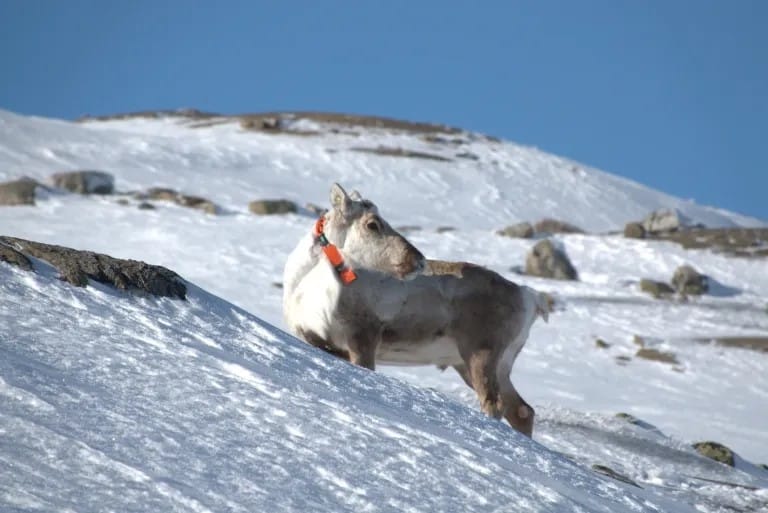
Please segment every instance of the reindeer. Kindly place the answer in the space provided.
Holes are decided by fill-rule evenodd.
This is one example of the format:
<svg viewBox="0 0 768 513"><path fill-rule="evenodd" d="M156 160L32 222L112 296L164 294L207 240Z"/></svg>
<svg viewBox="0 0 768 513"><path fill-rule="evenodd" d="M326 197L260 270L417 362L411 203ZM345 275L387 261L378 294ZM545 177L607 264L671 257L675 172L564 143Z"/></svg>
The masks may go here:
<svg viewBox="0 0 768 513"><path fill-rule="evenodd" d="M313 231L302 238L285 264L283 308L286 324L291 332L308 343L360 366L374 370L375 364L451 366L476 393L483 411L494 418L504 418L519 431L531 437L535 412L520 396L510 380L510 372L536 318L540 315L547 322L549 310L548 298L528 287L515 284L492 271L470 263L429 260L381 217L376 206L355 191L349 196L340 185L334 184L330 193L331 209L319 219Z"/></svg>

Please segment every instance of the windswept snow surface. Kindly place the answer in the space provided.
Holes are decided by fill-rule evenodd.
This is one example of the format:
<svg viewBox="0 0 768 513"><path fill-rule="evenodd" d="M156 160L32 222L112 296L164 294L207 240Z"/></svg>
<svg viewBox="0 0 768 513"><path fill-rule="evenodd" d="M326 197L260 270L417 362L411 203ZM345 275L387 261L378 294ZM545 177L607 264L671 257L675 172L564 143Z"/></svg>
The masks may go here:
<svg viewBox="0 0 768 513"><path fill-rule="evenodd" d="M0 265L0 486L18 510L97 510L110 497L124 501L118 510L262 510L523 511L686 511L689 504L699 511L768 511L767 472L744 461L768 462L768 354L716 346L699 340L722 336L768 335L768 271L765 260L736 259L707 251L688 251L673 243L626 239L617 235L558 235L580 274L581 282L565 283L514 275L534 241L497 237L493 231L513 222L554 216L598 233L617 229L659 207L677 208L687 217L710 226L759 225L759 220L681 200L614 176L528 148L460 133L461 145L427 143L418 135L373 129L308 136L243 132L235 121L194 129L185 118L139 119L79 124L0 113L0 181L24 175L43 180L55 171L97 168L114 174L120 192L164 185L217 202L223 212L216 216L158 201L150 211L118 204L116 197L43 192L35 207L0 207L0 233L164 265L244 311L195 289L188 303L134 298L97 286L82 290ZM282 326L279 284L286 255L314 222L305 214L261 218L247 213L248 200L280 197L326 205L329 186L334 180L371 198L392 224L422 226L407 237L429 257L473 261L558 297L558 309L547 324L536 323L512 374L516 386L537 411L536 445L475 413L475 398L454 373L424 368L382 368L391 378L365 373L315 353L268 325ZM711 276L714 294L685 303L653 300L636 290L639 278L669 280L677 265L689 263ZM737 470L697 457L689 443L713 439L737 450ZM453 158L448 162L357 153L350 147L401 147ZM678 365L634 359L636 334L652 347L676 353ZM609 466L641 484L643 490L583 473L593 464ZM613 418L616 412L628 412L651 424L639 427ZM612 345L607 350L594 347L598 336ZM437 226L454 226L457 231L436 233ZM454 156L461 152L477 155L477 161ZM578 462L578 469L550 449Z"/></svg>
<svg viewBox="0 0 768 513"><path fill-rule="evenodd" d="M356 368L310 348L255 317L194 287L187 301L136 298L95 284L80 290L58 281L49 269L40 277L2 265L0 271L0 506L3 511L288 511L477 511L644 512L693 511L662 496L600 478L502 425L437 393L411 387L387 377Z"/></svg>

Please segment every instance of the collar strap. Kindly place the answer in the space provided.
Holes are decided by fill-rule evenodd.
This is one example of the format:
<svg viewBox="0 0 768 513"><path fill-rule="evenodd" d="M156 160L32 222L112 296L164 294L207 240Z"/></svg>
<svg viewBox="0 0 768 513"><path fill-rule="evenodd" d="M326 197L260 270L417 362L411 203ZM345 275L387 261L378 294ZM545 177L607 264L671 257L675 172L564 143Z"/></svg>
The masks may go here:
<svg viewBox="0 0 768 513"><path fill-rule="evenodd" d="M324 233L324 217L320 217L316 223L314 229L315 241L321 245L323 252L336 271L343 284L347 285L354 281L357 277L355 273L346 265L342 256L337 247L329 242Z"/></svg>

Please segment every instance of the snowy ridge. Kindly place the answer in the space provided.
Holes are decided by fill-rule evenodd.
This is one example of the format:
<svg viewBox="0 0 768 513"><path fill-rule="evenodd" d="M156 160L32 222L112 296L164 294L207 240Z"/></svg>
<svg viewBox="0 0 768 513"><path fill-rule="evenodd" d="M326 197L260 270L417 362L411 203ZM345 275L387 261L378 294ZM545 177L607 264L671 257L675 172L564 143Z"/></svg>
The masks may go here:
<svg viewBox="0 0 768 513"><path fill-rule="evenodd" d="M235 120L200 128L184 118L136 119L88 122L80 124L24 117L0 110L1 179L21 174L43 179L53 168L99 168L115 173L122 189L133 190L149 183L172 184L189 193L212 192L210 199L218 203L244 205L255 197L287 196L299 202L325 203L329 175L351 187L364 189L373 197L388 190L394 182L400 184L397 197L391 199L390 216L394 222L429 226L442 225L476 226L494 230L512 222L553 217L566 220L589 231L621 230L626 222L637 220L659 207L678 208L685 216L709 226L758 225L765 223L746 216L696 204L647 188L637 183L532 149L507 142L496 142L470 134L452 135L462 143L429 143L417 134L368 128L356 135L326 132L314 137L244 131ZM355 148L401 148L452 159L448 162L360 153Z"/></svg>

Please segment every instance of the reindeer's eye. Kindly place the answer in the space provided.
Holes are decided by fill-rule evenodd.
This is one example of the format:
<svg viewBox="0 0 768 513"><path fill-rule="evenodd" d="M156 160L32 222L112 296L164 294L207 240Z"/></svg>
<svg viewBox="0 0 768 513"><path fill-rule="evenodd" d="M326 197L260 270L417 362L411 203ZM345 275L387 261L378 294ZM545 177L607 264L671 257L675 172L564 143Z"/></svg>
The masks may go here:
<svg viewBox="0 0 768 513"><path fill-rule="evenodd" d="M381 227L377 220L371 220L367 222L366 227L368 230L379 233L381 231Z"/></svg>

